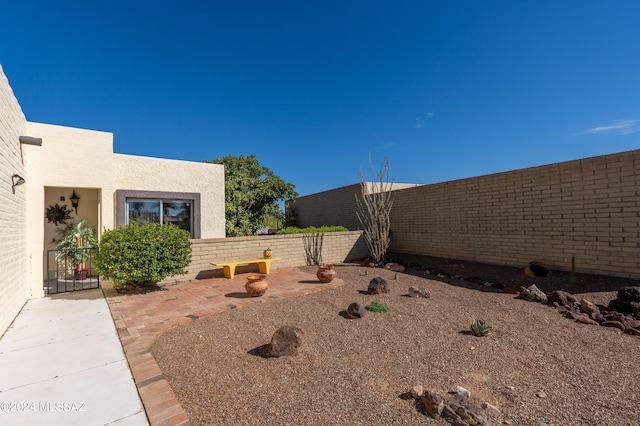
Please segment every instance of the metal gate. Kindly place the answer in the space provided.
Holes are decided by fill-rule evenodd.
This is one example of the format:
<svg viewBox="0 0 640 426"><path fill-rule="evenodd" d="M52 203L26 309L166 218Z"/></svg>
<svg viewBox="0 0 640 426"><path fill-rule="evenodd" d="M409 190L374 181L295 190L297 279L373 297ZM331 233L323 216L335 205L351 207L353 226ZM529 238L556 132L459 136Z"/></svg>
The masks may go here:
<svg viewBox="0 0 640 426"><path fill-rule="evenodd" d="M96 249L78 248L69 250L48 250L46 264L47 278L44 284L44 294L51 294L78 291L82 290L100 288L100 278L94 267L93 260ZM78 259L85 260L80 262Z"/></svg>

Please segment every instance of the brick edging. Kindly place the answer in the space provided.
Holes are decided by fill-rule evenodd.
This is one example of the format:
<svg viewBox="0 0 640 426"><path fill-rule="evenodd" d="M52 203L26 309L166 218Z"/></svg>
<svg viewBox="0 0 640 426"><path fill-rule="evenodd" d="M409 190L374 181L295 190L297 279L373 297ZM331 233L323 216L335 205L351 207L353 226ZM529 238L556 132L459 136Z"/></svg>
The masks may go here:
<svg viewBox="0 0 640 426"><path fill-rule="evenodd" d="M340 287L345 283L337 278L332 283L318 285L310 288L295 282L289 284L275 294L265 298L247 298L237 303L229 303L222 298L224 290L235 290L238 282L244 278L240 276L233 280L218 278L198 281L194 281L171 287L168 291L149 293L152 303L144 304L145 312L129 315L125 306L128 302L144 301L144 295L127 296L117 293L110 282L103 282L102 290L109 307L121 344L149 422L153 426L163 426L168 425L187 426L191 424L187 414L174 393L151 352L152 343L163 333L173 328L219 313L232 309L272 301L311 294L316 292ZM196 302L191 315L173 310L165 310L164 301L174 301L180 298L191 309L191 299ZM195 286L205 290L201 291L181 291ZM208 288L213 295L203 296ZM154 303L159 304L156 310L152 309ZM286 275L289 269L278 272ZM299 274L310 275L297 270ZM171 298L172 290L176 296ZM139 299L127 299L134 296ZM206 285L213 282L217 285Z"/></svg>

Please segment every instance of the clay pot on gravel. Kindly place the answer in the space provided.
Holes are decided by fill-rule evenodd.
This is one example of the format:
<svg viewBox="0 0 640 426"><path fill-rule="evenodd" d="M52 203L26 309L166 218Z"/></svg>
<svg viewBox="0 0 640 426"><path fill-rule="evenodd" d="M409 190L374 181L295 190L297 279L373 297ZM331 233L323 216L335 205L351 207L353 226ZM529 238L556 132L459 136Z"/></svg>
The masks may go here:
<svg viewBox="0 0 640 426"><path fill-rule="evenodd" d="M247 277L247 281L245 284L245 288L248 294L253 297L259 297L265 294L268 288L268 282L265 275L251 275Z"/></svg>
<svg viewBox="0 0 640 426"><path fill-rule="evenodd" d="M324 283L328 283L332 281L335 277L337 273L331 265L322 265L321 267L320 265L316 275L319 280L320 281Z"/></svg>

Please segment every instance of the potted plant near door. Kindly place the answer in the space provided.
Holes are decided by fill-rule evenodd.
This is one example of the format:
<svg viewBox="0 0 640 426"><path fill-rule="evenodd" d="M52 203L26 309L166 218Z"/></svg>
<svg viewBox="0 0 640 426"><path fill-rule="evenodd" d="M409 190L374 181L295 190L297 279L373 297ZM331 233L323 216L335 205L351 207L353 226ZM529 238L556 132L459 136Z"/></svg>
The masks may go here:
<svg viewBox="0 0 640 426"><path fill-rule="evenodd" d="M72 265L74 276L76 280L85 280L88 276L88 271L86 268L86 263L91 257L91 249L97 247L97 241L94 236L94 232L93 228L89 227L86 220L83 220L78 223L72 222L63 227L57 229L60 239L57 245L58 250L57 255L57 260L68 262Z"/></svg>

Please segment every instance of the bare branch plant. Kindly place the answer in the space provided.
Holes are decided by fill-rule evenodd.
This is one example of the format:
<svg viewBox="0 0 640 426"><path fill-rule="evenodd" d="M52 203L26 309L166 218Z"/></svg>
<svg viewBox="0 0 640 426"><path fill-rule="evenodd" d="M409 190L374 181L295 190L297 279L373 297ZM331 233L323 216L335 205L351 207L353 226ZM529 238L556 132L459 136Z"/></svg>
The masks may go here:
<svg viewBox="0 0 640 426"><path fill-rule="evenodd" d="M307 234L303 236L303 240L304 244L307 265L322 265L322 251L323 239L324 233L316 233L314 234Z"/></svg>
<svg viewBox="0 0 640 426"><path fill-rule="evenodd" d="M373 180L369 182L366 181L364 173L361 172L360 177L361 192L359 197L356 193L357 212L356 213L361 225L363 229L363 234L371 254L374 263L379 264L383 262L390 243L390 214L393 204L391 196L393 181L389 176L389 163L386 157L377 174L375 174L371 158L369 162Z"/></svg>

